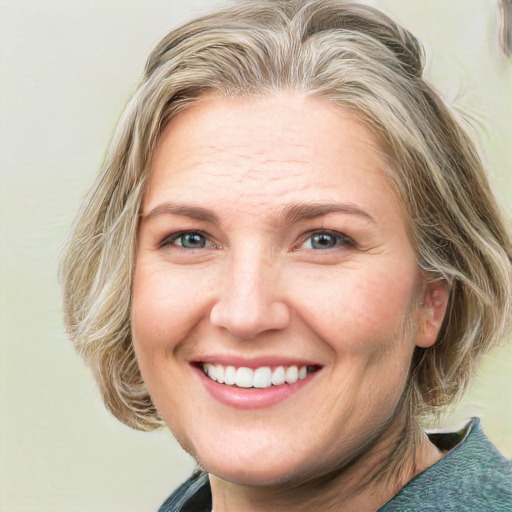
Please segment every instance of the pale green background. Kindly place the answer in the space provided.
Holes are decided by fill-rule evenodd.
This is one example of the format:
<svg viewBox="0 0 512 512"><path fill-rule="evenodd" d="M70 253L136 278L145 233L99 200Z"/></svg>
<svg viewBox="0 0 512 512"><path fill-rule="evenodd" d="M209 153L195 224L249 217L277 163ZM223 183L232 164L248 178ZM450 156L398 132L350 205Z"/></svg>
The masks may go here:
<svg viewBox="0 0 512 512"><path fill-rule="evenodd" d="M56 262L65 232L98 169L113 126L136 83L150 48L173 26L216 1L208 0L106 0L100 1L0 0L0 99L1 231L0 512L138 512L154 510L174 487L188 475L194 465L166 432L154 434L134 433L104 413L90 376L62 333L59 289L56 279ZM498 194L512 212L512 64L500 54L497 43L497 0L383 0L372 2L390 12L418 35L428 46L429 72L447 99L455 99L481 123L480 133ZM479 415L489 436L509 458L512 454L511 349L502 349L488 359L466 400L445 423L452 424L467 416Z"/></svg>

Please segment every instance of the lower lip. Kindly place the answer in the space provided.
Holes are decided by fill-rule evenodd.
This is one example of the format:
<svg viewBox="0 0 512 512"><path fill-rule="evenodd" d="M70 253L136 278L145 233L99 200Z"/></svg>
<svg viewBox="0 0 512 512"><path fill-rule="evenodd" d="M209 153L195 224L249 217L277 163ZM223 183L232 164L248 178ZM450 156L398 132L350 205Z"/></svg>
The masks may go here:
<svg viewBox="0 0 512 512"><path fill-rule="evenodd" d="M304 378L292 384L284 384L263 389L257 388L242 388L220 384L206 376L201 368L194 368L206 389L214 399L226 405L240 409L256 409L269 407L282 401L299 391L312 382L319 370L309 374Z"/></svg>

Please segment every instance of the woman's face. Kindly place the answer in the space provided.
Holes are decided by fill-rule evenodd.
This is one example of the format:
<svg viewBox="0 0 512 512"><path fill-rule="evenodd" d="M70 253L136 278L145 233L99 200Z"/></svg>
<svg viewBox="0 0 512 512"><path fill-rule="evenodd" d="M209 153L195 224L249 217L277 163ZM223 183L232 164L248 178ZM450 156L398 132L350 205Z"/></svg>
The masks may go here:
<svg viewBox="0 0 512 512"><path fill-rule="evenodd" d="M425 287L409 243L401 210L382 171L377 139L346 110L317 98L285 93L257 98L229 99L211 96L182 112L165 129L156 148L140 226L135 274L132 319L133 341L141 371L155 404L182 446L209 472L235 483L259 484L307 478L334 470L376 440L394 414L404 389L414 346L434 343L436 332L423 328L423 309L418 307Z"/></svg>

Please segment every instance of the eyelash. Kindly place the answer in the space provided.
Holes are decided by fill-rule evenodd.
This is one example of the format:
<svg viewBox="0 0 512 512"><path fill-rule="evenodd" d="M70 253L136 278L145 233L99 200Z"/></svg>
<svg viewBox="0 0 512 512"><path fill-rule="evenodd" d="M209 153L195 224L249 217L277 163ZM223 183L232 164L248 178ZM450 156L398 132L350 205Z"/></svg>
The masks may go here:
<svg viewBox="0 0 512 512"><path fill-rule="evenodd" d="M192 236L196 235L201 237L205 241L205 245L209 243L208 235L200 231L194 230L188 231L181 231L170 235L166 237L162 241L159 245L160 249L170 245L174 245L180 248L180 249L189 250L208 248L209 249L216 249L219 247L210 241L211 246L207 247L186 247L182 245L176 243L179 239L188 236Z"/></svg>
<svg viewBox="0 0 512 512"><path fill-rule="evenodd" d="M159 245L160 249L170 245L174 245L184 250L194 250L206 248L209 249L217 249L220 247L209 240L208 235L201 231L192 230L188 231L180 231L165 237ZM333 237L335 246L327 247L316 249L310 247L311 250L320 251L335 250L347 245L350 246L355 246L353 240L341 233L334 231L324 229L307 233L293 250L299 250L308 240L312 240L316 236L323 235L321 236ZM205 247L186 247L182 244L175 243L181 238L188 236L194 236L196 235L204 239ZM208 242L212 245L207 246Z"/></svg>
<svg viewBox="0 0 512 512"><path fill-rule="evenodd" d="M311 247L308 249L319 251L334 250L342 248L344 246L355 246L353 240L341 233L331 230L321 229L309 233L304 237L299 245L298 245L296 250L301 248L307 241L311 241L315 236L321 235L326 236L333 237L335 245L331 247L328 247L320 249L315 249Z"/></svg>

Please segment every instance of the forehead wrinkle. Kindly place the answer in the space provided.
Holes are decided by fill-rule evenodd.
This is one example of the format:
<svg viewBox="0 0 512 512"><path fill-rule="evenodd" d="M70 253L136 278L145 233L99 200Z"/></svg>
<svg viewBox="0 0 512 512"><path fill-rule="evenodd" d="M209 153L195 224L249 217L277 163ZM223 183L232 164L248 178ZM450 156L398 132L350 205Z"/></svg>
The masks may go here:
<svg viewBox="0 0 512 512"><path fill-rule="evenodd" d="M196 156L202 157L203 156L208 157L212 155L225 154L231 157L234 156L241 158L243 160L257 160L261 163L291 163L306 164L310 165L311 161L307 159L300 159L290 155L290 158L285 157L281 158L268 158L267 155L271 152L267 149L257 149L253 147L248 147L242 143L225 143L221 144L210 144L202 145L195 150ZM291 149L297 149L306 150L303 144L286 141L285 145ZM283 146L276 141L272 141L272 145L281 149Z"/></svg>

